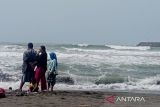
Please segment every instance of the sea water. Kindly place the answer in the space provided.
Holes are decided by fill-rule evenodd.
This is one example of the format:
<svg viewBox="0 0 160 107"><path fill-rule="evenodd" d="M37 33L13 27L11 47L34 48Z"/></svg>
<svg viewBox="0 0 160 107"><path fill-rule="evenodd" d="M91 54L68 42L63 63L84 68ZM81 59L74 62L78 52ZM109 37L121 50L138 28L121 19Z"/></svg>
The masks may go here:
<svg viewBox="0 0 160 107"><path fill-rule="evenodd" d="M102 45L75 44L69 45L61 45L45 44L48 52L56 52L58 59L58 70L59 74L57 78L58 79L57 83L55 87L57 89L94 90L100 90L98 89L107 90L141 90L160 91L160 85L157 84L158 81L160 81L160 48L143 47L129 46ZM27 48L26 44L21 44L1 43L0 46L0 87L6 88L11 87L16 90L19 86L22 73L21 69L23 53ZM37 50L41 44L35 44L35 49Z"/></svg>

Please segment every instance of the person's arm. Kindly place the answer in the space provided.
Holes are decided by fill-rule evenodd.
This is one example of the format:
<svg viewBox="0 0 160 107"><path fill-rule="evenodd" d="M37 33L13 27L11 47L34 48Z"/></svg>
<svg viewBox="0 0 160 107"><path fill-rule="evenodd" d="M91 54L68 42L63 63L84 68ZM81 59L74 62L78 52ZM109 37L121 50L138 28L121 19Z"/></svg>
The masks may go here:
<svg viewBox="0 0 160 107"><path fill-rule="evenodd" d="M35 66L38 62L40 58L38 57L40 57L38 53L37 54L34 62L32 62L32 66Z"/></svg>
<svg viewBox="0 0 160 107"><path fill-rule="evenodd" d="M54 74L58 75L57 67L55 58L52 63L52 71L54 71Z"/></svg>
<svg viewBox="0 0 160 107"><path fill-rule="evenodd" d="M56 53L55 55L56 65L56 69L58 66L58 61Z"/></svg>
<svg viewBox="0 0 160 107"><path fill-rule="evenodd" d="M52 68L50 68L52 72L53 70L54 72L54 67L55 61L54 59L51 63L50 67Z"/></svg>
<svg viewBox="0 0 160 107"><path fill-rule="evenodd" d="M24 52L23 55L23 60L24 62L28 62L28 57L27 52Z"/></svg>
<svg viewBox="0 0 160 107"><path fill-rule="evenodd" d="M51 71L51 61L49 61L48 64L48 71Z"/></svg>

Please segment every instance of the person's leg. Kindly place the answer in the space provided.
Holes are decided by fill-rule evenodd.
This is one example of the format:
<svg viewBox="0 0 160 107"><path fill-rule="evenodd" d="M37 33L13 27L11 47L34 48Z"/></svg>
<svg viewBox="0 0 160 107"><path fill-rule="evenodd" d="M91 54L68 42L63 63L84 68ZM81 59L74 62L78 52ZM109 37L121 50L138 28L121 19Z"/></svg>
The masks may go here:
<svg viewBox="0 0 160 107"><path fill-rule="evenodd" d="M41 76L40 74L41 78L40 76L41 82L41 91L46 90L47 90L47 86L46 77L45 75L46 71L42 68L40 66Z"/></svg>
<svg viewBox="0 0 160 107"><path fill-rule="evenodd" d="M52 92L55 84L56 83L52 83L51 86L51 90Z"/></svg>
<svg viewBox="0 0 160 107"><path fill-rule="evenodd" d="M54 85L52 83L51 87L51 91L53 91L53 89Z"/></svg>
<svg viewBox="0 0 160 107"><path fill-rule="evenodd" d="M22 89L25 83L24 83L22 79L21 81L19 90L22 91Z"/></svg>
<svg viewBox="0 0 160 107"><path fill-rule="evenodd" d="M25 79L24 74L21 79L21 81L20 85L19 90L22 91L22 89L25 83L24 81L24 77Z"/></svg>
<svg viewBox="0 0 160 107"><path fill-rule="evenodd" d="M45 71L41 71L44 73L43 74L41 78L41 90L44 91L42 90L47 90L46 79L45 75Z"/></svg>
<svg viewBox="0 0 160 107"><path fill-rule="evenodd" d="M41 70L38 66L35 71L35 80L37 84L37 90L38 88L41 76Z"/></svg>
<svg viewBox="0 0 160 107"><path fill-rule="evenodd" d="M50 88L50 82L48 82L48 92Z"/></svg>
<svg viewBox="0 0 160 107"><path fill-rule="evenodd" d="M48 71L47 76L47 86L48 84L47 88L49 92L50 84L50 76Z"/></svg>
<svg viewBox="0 0 160 107"><path fill-rule="evenodd" d="M56 82L56 75L53 75L53 80L51 84L51 91L53 91L53 88Z"/></svg>

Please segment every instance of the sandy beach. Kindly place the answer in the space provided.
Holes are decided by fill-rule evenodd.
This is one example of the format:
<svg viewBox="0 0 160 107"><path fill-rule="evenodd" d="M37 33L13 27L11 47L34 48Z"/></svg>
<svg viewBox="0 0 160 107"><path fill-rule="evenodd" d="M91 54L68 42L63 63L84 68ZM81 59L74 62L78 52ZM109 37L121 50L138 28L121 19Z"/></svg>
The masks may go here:
<svg viewBox="0 0 160 107"><path fill-rule="evenodd" d="M160 103L160 95L152 94L142 94L123 92L108 92L90 91L57 91L59 90L52 92L31 93L30 94L24 93L17 95L17 92L11 92L6 94L6 98L2 98L0 99L0 103L1 107L159 107ZM121 97L143 97L145 100L145 102L128 102L116 102L112 103L107 100L108 96L109 98L110 96Z"/></svg>

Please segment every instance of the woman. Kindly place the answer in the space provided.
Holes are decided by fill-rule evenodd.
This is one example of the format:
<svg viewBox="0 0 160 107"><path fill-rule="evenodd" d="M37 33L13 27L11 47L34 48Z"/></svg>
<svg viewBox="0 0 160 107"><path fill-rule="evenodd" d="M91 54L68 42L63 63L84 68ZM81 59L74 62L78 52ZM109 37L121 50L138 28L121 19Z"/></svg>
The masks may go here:
<svg viewBox="0 0 160 107"><path fill-rule="evenodd" d="M48 88L48 92L51 87L51 91L53 91L53 88L56 82L56 77L58 74L57 69L58 65L57 58L56 54L53 52L49 54L50 60L48 62L48 71L47 76Z"/></svg>
<svg viewBox="0 0 160 107"><path fill-rule="evenodd" d="M46 80L45 75L47 68L47 55L45 46L41 46L37 55L36 62L37 67L35 71L35 78L37 85L37 89L40 81L41 79L41 91L47 90Z"/></svg>

